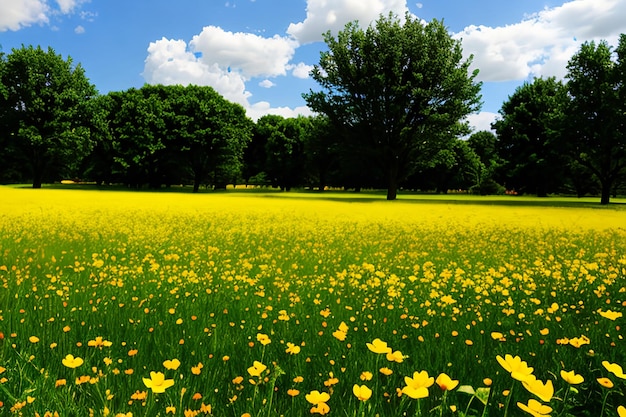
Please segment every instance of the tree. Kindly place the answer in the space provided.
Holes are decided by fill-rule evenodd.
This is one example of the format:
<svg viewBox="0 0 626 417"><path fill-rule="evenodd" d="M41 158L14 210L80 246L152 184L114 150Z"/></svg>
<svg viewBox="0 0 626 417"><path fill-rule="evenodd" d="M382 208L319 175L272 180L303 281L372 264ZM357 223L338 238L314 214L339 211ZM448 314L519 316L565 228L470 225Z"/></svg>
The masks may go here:
<svg viewBox="0 0 626 417"><path fill-rule="evenodd" d="M306 159L306 172L310 179L310 182L316 185L319 191L323 191L328 184L333 171L336 167L338 162L338 150L336 133L327 116L322 115L318 115L310 118L310 126L305 133L304 151Z"/></svg>
<svg viewBox="0 0 626 417"><path fill-rule="evenodd" d="M626 36L622 33L614 55L611 48L604 40L597 45L593 42L584 43L579 50L570 60L567 67L568 90L571 97L571 103L568 113L568 139L573 157L596 177L601 187L601 204L605 205L609 203L612 188L624 172L626 164Z"/></svg>
<svg viewBox="0 0 626 417"><path fill-rule="evenodd" d="M33 188L40 188L44 180L57 179L62 175L70 175L81 159L91 149L90 133L87 127L90 116L87 104L91 99L97 96L97 90L88 80L80 64L75 65L69 56L66 61L51 48L45 51L40 47L29 46L16 49L6 56L0 54L0 123L4 136L4 152L15 158L13 162L29 169L27 174L32 181Z"/></svg>
<svg viewBox="0 0 626 417"><path fill-rule="evenodd" d="M267 139L265 147L266 160L265 171L273 186L277 186L286 191L301 184L304 170L304 142L305 132L309 129L310 122L308 118L300 116L296 118L284 118L278 115L267 115L260 118L257 122L258 132Z"/></svg>
<svg viewBox="0 0 626 417"><path fill-rule="evenodd" d="M562 135L561 131L563 112L568 100L566 87L559 81L552 77L547 79L537 78L531 83L526 82L515 90L499 111L501 118L492 125L497 133L496 147L499 155L504 161L504 170L507 174L506 186L522 192L530 192L542 197L557 190L563 179L565 161L562 160L563 151L560 139Z"/></svg>
<svg viewBox="0 0 626 417"><path fill-rule="evenodd" d="M473 184L469 191L482 195L493 194L497 194L504 191L504 187L498 184L497 180L499 171L503 162L499 156L496 149L497 140L496 136L490 131L480 131L473 134L468 138L467 143L469 147L474 153L477 159L473 164L469 164L468 169L470 170Z"/></svg>
<svg viewBox="0 0 626 417"><path fill-rule="evenodd" d="M327 115L343 137L362 158L362 166L378 163L386 178L388 200L395 200L400 182L417 169L420 160L428 159L437 153L440 148L438 144L468 131L467 125L458 122L479 108L480 84L473 81L478 72L468 73L471 58L463 61L460 41L452 39L442 22L435 20L425 25L418 19L407 14L403 22L391 13L388 17L382 16L365 30L361 29L356 22L348 23L335 39L329 31L323 36L329 50L322 53L319 64L314 67L312 74L323 90L302 95L315 112Z"/></svg>

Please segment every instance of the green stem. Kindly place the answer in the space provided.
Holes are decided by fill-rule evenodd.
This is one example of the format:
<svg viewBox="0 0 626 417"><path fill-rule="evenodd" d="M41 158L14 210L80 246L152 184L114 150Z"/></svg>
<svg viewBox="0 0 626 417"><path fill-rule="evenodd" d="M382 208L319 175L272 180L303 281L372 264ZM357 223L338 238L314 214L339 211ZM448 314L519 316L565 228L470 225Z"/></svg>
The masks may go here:
<svg viewBox="0 0 626 417"><path fill-rule="evenodd" d="M610 393L611 392L607 390L607 392L604 397L602 404L601 412L599 417L603 417L606 404L608 397Z"/></svg>
<svg viewBox="0 0 626 417"><path fill-rule="evenodd" d="M513 383L510 390L509 389L509 394L508 394L506 403L504 411L504 417L507 417L508 415L508 410L511 400L513 392L513 389L515 385L515 382L513 382Z"/></svg>
<svg viewBox="0 0 626 417"><path fill-rule="evenodd" d="M563 398L563 404L561 412L559 413L559 417L563 415L564 414L567 407L567 400L570 389L571 391L571 386L570 388L569 384Z"/></svg>

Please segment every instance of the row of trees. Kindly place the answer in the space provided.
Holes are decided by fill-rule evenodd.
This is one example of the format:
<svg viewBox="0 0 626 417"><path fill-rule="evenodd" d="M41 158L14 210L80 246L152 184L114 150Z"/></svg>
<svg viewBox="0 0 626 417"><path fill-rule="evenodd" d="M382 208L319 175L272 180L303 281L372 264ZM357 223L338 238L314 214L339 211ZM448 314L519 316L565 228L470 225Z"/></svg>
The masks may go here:
<svg viewBox="0 0 626 417"><path fill-rule="evenodd" d="M408 15L403 19L385 15L365 30L351 22L336 36L324 35L328 48L311 74L322 88L302 95L318 116L289 118L269 114L254 122L247 118L242 107L226 100L210 87L156 85L99 95L80 67L49 50L26 46L0 58L0 182L32 181L34 187L63 178L76 178L104 183L124 183L131 187L193 184L195 192L203 184L222 188L228 183L274 185L282 188L335 186L358 189L367 187L387 189L387 199L395 199L399 188L430 190L467 189L481 194L496 193L508 189L541 195L554 192L601 193L601 203L608 203L611 191L624 181L626 162L626 38L623 34L615 51L605 43L585 43L570 61L566 84L553 78L537 79L518 88L503 105L493 132L477 132L470 136L465 116L480 109L480 83L474 82L478 72L469 73L470 59L463 60L460 41L452 39L441 21L424 24Z"/></svg>

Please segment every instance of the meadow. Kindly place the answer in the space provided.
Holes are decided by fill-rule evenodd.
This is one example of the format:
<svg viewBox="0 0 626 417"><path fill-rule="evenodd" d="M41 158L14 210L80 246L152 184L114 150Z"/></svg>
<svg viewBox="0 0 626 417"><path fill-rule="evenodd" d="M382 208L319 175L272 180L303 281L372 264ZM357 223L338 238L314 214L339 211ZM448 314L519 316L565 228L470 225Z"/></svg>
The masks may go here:
<svg viewBox="0 0 626 417"><path fill-rule="evenodd" d="M233 192L200 194L51 189L0 188L0 415L49 416L454 416L626 416L626 348L623 311L626 307L626 205L603 207L577 200L555 199L400 196L398 201L386 202L379 195Z"/></svg>

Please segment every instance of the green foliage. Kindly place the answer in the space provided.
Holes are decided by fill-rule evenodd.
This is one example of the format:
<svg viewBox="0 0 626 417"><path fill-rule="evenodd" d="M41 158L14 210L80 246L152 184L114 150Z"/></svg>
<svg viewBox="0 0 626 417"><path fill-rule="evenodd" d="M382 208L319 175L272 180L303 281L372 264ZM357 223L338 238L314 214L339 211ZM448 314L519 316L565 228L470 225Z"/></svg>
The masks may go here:
<svg viewBox="0 0 626 417"><path fill-rule="evenodd" d="M463 61L460 41L452 39L443 23L435 20L425 25L418 19L407 14L402 21L391 14L380 18L364 31L356 22L350 23L334 38L329 31L324 37L329 50L322 53L319 63L312 72L312 76L320 85L323 91L304 93L307 103L314 111L327 115L340 132L347 147L361 157L361 165L378 165L386 178L389 199L395 199L398 183L417 170L418 162L429 159L439 151L441 143L466 132L467 126L458 122L468 114L479 109L480 84L474 83L475 74L468 74L470 60Z"/></svg>
<svg viewBox="0 0 626 417"><path fill-rule="evenodd" d="M97 95L97 91L85 76L83 68L79 65L74 66L71 58L64 59L51 48L45 51L40 47L35 48L31 46L13 50L9 55L0 55L0 124L2 129L3 155L6 164L20 172L19 177L32 179L33 188L40 188L43 180L58 179L63 175L72 175L75 165L92 147L88 125L90 117L88 102Z"/></svg>
<svg viewBox="0 0 626 417"><path fill-rule="evenodd" d="M501 118L495 122L493 126L497 133L496 147L500 158L505 161L501 172L508 188L521 192L535 193L539 196L545 196L549 193L558 191L558 186L563 182L564 168L563 136L561 131L564 111L568 103L567 90L565 86L554 78L535 78L532 83L526 82L515 91L503 105L500 111Z"/></svg>
<svg viewBox="0 0 626 417"><path fill-rule="evenodd" d="M601 204L608 204L612 187L620 178L626 168L626 82L626 35L621 34L615 54L605 40L599 43L589 42L583 44L577 54L572 57L567 66L568 89L571 99L567 120L567 136L572 155L579 164L587 168L601 184Z"/></svg>

